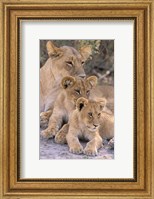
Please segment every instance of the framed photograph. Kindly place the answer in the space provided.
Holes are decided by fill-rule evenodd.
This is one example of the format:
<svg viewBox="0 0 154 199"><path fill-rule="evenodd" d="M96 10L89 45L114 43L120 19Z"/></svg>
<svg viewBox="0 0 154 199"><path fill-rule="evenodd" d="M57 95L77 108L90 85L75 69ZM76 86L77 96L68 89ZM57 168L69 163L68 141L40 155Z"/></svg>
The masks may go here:
<svg viewBox="0 0 154 199"><path fill-rule="evenodd" d="M0 114L1 122L0 137L1 145L0 150L1 154L0 159L1 198L97 198L154 198L154 192L154 154L153 101L154 97L153 78L153 48L154 44L153 33L153 2L144 0L135 2L126 0L120 1L81 1L55 2L51 0L42 2L26 0L8 2L4 0L1 4L1 57L0 88L1 110Z"/></svg>

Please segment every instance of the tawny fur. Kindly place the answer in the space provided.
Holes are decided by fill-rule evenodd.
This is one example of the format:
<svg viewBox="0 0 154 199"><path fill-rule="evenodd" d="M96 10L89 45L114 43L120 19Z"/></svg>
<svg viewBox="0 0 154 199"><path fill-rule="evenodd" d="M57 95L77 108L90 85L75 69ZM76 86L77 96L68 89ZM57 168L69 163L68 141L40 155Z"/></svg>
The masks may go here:
<svg viewBox="0 0 154 199"><path fill-rule="evenodd" d="M112 139L114 136L114 116L111 112L110 114L104 111L103 111L101 115L100 122L99 132L100 136L104 139Z"/></svg>
<svg viewBox="0 0 154 199"><path fill-rule="evenodd" d="M90 98L94 100L97 100L97 98L105 98L106 100L106 104L105 111L109 113L113 113L114 115L114 87L110 85L102 84L104 85L98 85L94 88L96 89L93 89L90 95Z"/></svg>

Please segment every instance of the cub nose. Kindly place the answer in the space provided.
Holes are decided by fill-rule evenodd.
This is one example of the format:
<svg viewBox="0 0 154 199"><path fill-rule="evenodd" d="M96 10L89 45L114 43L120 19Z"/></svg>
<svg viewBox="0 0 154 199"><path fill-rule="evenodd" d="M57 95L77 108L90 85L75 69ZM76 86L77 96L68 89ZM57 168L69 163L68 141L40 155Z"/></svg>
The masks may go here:
<svg viewBox="0 0 154 199"><path fill-rule="evenodd" d="M92 124L95 126L93 127L98 127L98 125L96 124Z"/></svg>

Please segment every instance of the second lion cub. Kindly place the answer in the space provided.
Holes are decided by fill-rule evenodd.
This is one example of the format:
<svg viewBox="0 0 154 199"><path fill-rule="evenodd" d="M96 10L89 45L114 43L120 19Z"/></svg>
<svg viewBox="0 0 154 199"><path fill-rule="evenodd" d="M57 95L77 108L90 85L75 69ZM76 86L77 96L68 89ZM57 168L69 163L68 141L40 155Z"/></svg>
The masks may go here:
<svg viewBox="0 0 154 199"><path fill-rule="evenodd" d="M100 135L99 134L99 128L101 121L101 115L106 103L106 99L100 99L96 101L86 99L82 97L77 100L76 105L76 110L74 110L71 116L69 123L69 130L67 136L66 134L66 138L69 148L70 152L78 154L83 153L87 155L97 155L97 150L102 147L102 139ZM83 138L89 141L84 150L83 148L79 141L80 138Z"/></svg>

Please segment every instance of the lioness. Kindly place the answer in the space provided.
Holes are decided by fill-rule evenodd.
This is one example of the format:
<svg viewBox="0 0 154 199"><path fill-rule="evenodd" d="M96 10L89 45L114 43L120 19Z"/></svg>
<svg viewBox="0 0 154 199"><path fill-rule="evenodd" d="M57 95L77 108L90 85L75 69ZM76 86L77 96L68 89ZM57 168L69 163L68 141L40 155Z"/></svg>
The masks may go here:
<svg viewBox="0 0 154 199"><path fill-rule="evenodd" d="M75 76L85 77L85 73L83 67L83 66L85 62L91 54L91 47L89 46L85 46L81 48L79 53L75 48L67 46L63 46L59 48L54 45L51 41L48 41L46 45L49 57L45 64L40 70L40 103L41 123L44 124L48 121L48 119L51 115L54 104L55 101L59 93L60 88L60 84L63 77L70 75Z"/></svg>
<svg viewBox="0 0 154 199"><path fill-rule="evenodd" d="M106 101L105 99L101 99L98 101L89 100L82 97L77 100L76 105L76 110L74 110L70 118L69 123L69 128L67 136L66 134L66 139L69 147L69 151L78 154L83 153L87 155L97 155L97 151L102 145L102 139L100 135L99 134L99 128L101 121L101 117L102 111L105 106ZM83 138L89 141L84 150L83 148L79 141L80 138Z"/></svg>
<svg viewBox="0 0 154 199"><path fill-rule="evenodd" d="M63 78L61 84L63 88L63 89L58 96L54 105L54 107L52 115L50 118L48 128L42 131L41 134L44 138L49 138L55 136L64 123L66 123L69 121L69 117L72 112L75 108L76 103L77 99L83 96L83 97L88 98L90 94L91 89L95 87L97 83L97 77L93 76L83 79L83 78L68 76L67 76ZM68 130L68 124L65 124L65 127L62 128L65 128L67 132Z"/></svg>

